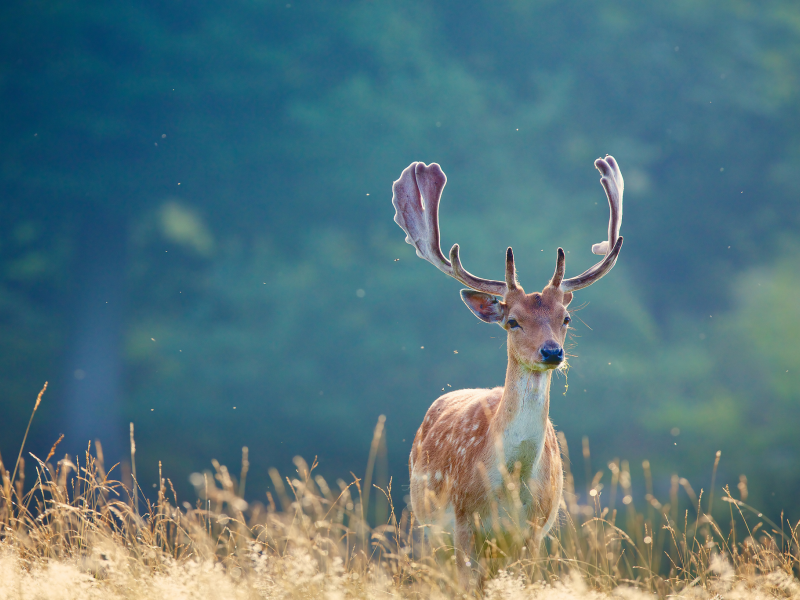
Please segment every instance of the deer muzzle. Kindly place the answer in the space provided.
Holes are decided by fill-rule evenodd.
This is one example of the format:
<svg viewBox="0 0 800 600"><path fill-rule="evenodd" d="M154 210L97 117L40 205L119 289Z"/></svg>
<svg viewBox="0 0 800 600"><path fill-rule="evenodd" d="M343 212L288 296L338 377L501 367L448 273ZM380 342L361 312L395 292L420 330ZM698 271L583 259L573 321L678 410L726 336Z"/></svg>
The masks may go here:
<svg viewBox="0 0 800 600"><path fill-rule="evenodd" d="M544 343L541 347L539 352L540 352L542 358L541 362L547 364L558 365L562 363L564 359L564 352L562 347L556 342L551 340Z"/></svg>

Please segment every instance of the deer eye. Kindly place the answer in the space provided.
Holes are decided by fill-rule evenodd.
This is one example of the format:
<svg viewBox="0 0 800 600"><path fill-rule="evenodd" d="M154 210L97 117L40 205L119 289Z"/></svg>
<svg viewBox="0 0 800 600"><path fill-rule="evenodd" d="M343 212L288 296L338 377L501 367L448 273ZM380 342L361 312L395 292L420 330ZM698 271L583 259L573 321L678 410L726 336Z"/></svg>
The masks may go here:
<svg viewBox="0 0 800 600"><path fill-rule="evenodd" d="M508 327L511 329L520 328L520 326L516 320L517 319L510 318L507 323L508 323Z"/></svg>
<svg viewBox="0 0 800 600"><path fill-rule="evenodd" d="M564 325L568 325L571 321L571 318L567 315L566 317L565 315L564 322L563 320Z"/></svg>

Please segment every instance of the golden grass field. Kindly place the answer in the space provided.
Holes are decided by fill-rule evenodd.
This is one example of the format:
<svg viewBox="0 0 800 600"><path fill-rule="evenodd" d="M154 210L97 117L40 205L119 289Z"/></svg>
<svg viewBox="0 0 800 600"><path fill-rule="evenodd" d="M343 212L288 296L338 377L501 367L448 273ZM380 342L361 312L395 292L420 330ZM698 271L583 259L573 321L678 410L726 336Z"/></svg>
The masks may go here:
<svg viewBox="0 0 800 600"><path fill-rule="evenodd" d="M600 471L590 486L589 505L577 503L571 472L566 473L565 500L558 530L554 530L539 555L532 555L513 515L496 509L477 551L483 582L480 590L466 591L458 588L451 541L447 531L433 526L424 534L407 510L398 511L391 503L391 490L370 485L371 467L365 477L329 484L300 458L295 459L296 471L286 478L271 470L275 495L267 494L264 503L246 503L242 497L248 466L246 449L238 479L225 466L214 463L212 472L191 475L199 497L191 504L177 499L169 479L162 479L155 502L147 501L135 481L135 448L132 434L132 478L128 486L115 479L119 467L106 470L98 444L83 456L54 459L57 446L43 459L20 450L20 458L0 466L0 599L212 599L286 598L335 600L347 598L455 598L481 596L491 599L648 598L800 598L798 524L773 523L746 505L746 483L716 501L727 503L731 521L724 526L703 511L713 500L694 493L688 482L674 476L670 497L661 502L652 495L647 462L643 464L648 494L643 498L634 497L629 464L623 461L608 464L609 483L602 487ZM363 515L380 499L387 518L383 525L370 527ZM678 510L679 495L694 509Z"/></svg>

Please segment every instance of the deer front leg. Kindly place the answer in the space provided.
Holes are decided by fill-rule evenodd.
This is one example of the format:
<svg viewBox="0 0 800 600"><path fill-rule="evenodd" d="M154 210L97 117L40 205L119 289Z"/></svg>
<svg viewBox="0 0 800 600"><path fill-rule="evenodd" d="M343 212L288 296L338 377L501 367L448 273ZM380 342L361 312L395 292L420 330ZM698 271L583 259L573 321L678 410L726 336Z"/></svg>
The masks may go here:
<svg viewBox="0 0 800 600"><path fill-rule="evenodd" d="M473 533L467 514L456 512L455 517L455 554L459 583L462 588L468 590L473 588L471 563L472 537Z"/></svg>
<svg viewBox="0 0 800 600"><path fill-rule="evenodd" d="M528 543L530 555L533 560L537 560L540 558L544 539L544 531L539 527L534 527L529 537Z"/></svg>

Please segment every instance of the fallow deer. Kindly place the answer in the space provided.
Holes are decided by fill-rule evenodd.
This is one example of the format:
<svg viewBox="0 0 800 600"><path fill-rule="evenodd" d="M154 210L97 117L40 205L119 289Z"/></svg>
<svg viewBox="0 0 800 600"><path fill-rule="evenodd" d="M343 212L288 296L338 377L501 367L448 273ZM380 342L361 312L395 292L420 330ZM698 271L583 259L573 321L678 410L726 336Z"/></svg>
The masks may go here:
<svg viewBox="0 0 800 600"><path fill-rule="evenodd" d="M549 394L552 372L565 367L564 343L571 320L567 309L575 292L596 282L613 268L624 240L619 235L622 215L623 179L614 157L595 160L611 208L607 240L591 247L593 253L606 256L599 262L576 278L564 279L565 255L562 247L557 250L557 267L547 286L540 292L527 294L517 281L512 248L506 252L505 282L482 279L466 271L460 262L458 243L451 248L449 262L441 252L437 210L447 178L438 164L412 163L393 184L393 204L396 210L395 221L407 233L406 242L415 247L417 255L471 289L461 291L461 299L480 320L506 328L508 361L504 387L459 390L442 395L430 406L413 442L409 461L411 509L419 521L428 522L443 511L454 516L454 539L460 584L469 586L473 527L508 496L509 473L515 473L518 483L516 502L532 532L531 550L538 551L542 539L557 519L563 487L563 472L558 441L549 416Z"/></svg>

